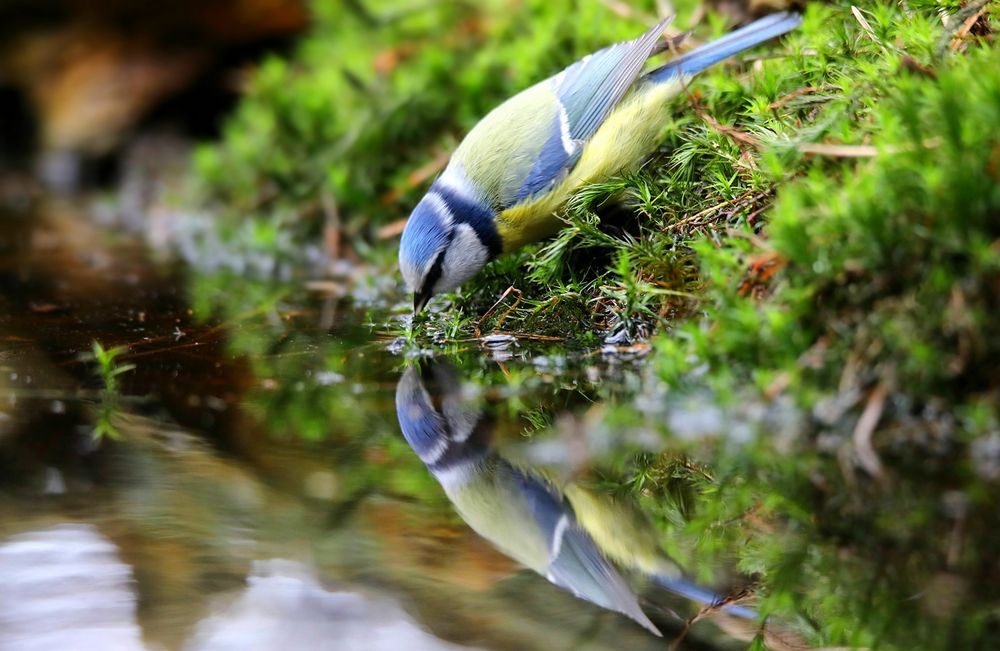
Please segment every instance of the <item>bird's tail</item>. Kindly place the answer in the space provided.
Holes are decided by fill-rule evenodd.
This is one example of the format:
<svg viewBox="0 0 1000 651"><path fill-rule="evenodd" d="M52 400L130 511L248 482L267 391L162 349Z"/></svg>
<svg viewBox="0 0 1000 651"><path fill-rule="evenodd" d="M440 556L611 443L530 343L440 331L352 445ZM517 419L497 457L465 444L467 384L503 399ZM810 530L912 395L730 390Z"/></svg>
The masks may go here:
<svg viewBox="0 0 1000 651"><path fill-rule="evenodd" d="M648 73L645 78L654 82L662 82L679 75L693 75L733 55L753 47L765 41L788 32L800 25L802 21L800 14L792 12L780 12L769 15L730 33L714 41L701 46Z"/></svg>
<svg viewBox="0 0 1000 651"><path fill-rule="evenodd" d="M678 595L708 606L721 604L724 600L712 591L680 578L673 578L659 574L651 577L656 584L665 589ZM757 614L753 609L743 606L729 604L721 606L721 612L744 619L751 620L757 619Z"/></svg>

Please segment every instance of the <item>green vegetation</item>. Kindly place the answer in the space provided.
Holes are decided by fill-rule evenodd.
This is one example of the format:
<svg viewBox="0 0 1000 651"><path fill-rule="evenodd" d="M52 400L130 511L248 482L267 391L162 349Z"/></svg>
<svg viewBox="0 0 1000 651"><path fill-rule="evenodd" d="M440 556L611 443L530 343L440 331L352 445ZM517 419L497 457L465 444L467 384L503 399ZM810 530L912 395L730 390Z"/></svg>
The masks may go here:
<svg viewBox="0 0 1000 651"><path fill-rule="evenodd" d="M120 412L121 393L118 378L122 374L136 369L134 364L120 364L117 358L128 350L124 346L118 346L106 349L96 339L92 345L92 352L87 357L96 363L95 373L102 383L101 397L93 433L95 438L99 440L106 436L112 439L119 439L119 432L114 423L114 419Z"/></svg>
<svg viewBox="0 0 1000 651"><path fill-rule="evenodd" d="M779 549L770 530L739 527L732 534L747 542L739 558L745 569L758 573L776 613L799 608L804 620L824 622L821 642L884 648L977 648L997 620L972 613L998 599L986 568L995 551L985 541L996 524L993 458L980 456L997 432L1000 343L995 326L1000 270L1000 188L997 167L1000 137L982 126L1000 121L1000 55L987 47L942 61L932 73L897 72L879 103L866 112L862 125L877 125L869 142L878 153L863 163L837 166L782 160L776 152L768 162L780 175L802 177L782 187L762 239L746 238L720 248L705 240L695 246L708 284L703 318L683 324L657 342L656 364L662 378L674 386L708 385L720 396L788 397L807 415L794 440L777 456L772 439L731 457L715 457L713 492L725 511L697 515L705 527L751 511L758 518L780 517L787 528ZM976 529L967 543L956 542L954 531L969 526ZM965 628L944 623L959 613L967 619ZM696 365L708 365L695 380L690 374ZM925 614L913 626L915 609Z"/></svg>
<svg viewBox="0 0 1000 651"><path fill-rule="evenodd" d="M837 179L859 164L853 154L865 153L876 133L890 152L907 135L884 132L899 120L878 107L904 83L918 96L934 84L934 71L964 57L951 51L936 3L911 8L876 3L856 16L844 5L810 7L805 25L778 45L768 46L702 75L676 103L676 121L665 135L663 146L638 175L583 190L565 213L569 227L555 240L500 260L462 292L427 329L465 335L495 327L524 334L563 336L591 345L618 328L640 335L698 311L706 256L694 252L694 243L760 232L776 191L814 175ZM394 271L394 242L376 235L378 227L405 217L465 130L498 101L599 46L633 35L652 20L653 3L618 16L602 3L511 3L499 1L477 4L433 3L413 9L405 2L380 3L368 11L363 3L316 4L316 27L290 61L274 57L262 64L220 144L203 147L196 158L202 197L220 212L230 244L301 267L300 246L320 241L323 229L336 233L337 254L362 257L379 275ZM728 29L720 19L709 29L695 24L695 36L707 39ZM679 2L677 26L685 29L697 5ZM509 286L518 289L482 323L479 318ZM961 47L981 48L973 35L966 35ZM979 31L987 31L990 14L981 20ZM862 147L839 151L832 143ZM562 322L587 325L568 330Z"/></svg>
<svg viewBox="0 0 1000 651"><path fill-rule="evenodd" d="M554 239L500 259L411 330L374 308L368 318L409 352L455 351L496 330L541 342L552 359L602 344L652 336L642 412L630 398L591 421L616 431L653 430L672 447L668 455L616 455L592 478L637 500L654 516L665 550L708 580L717 566L734 565L757 581L761 612L794 627L812 644L898 649L983 647L998 628L996 483L1000 474L1000 330L995 326L1000 295L1000 121L1000 9L993 5L925 2L810 5L798 32L700 76L674 105L675 117L659 149L638 173L584 189L565 210L566 228ZM634 35L648 24L656 3L636 3L629 16L616 15L608 2L431 3L406 11L407 2L345 3L349 10L317 4L316 27L289 60L275 58L262 64L221 143L203 146L195 160L202 199L218 208L226 243L250 255L272 256L287 268L302 269L298 247L334 233L339 254L364 267L365 306L404 304L401 289L372 279L395 276L395 241L378 231L406 215L465 130L498 101L599 46ZM354 400L340 390L306 388L256 396L276 425L320 439ZM536 368L490 366L478 383L504 386L530 440L558 427L548 412L517 398ZM365 363L336 348L330 355L262 358L257 376L295 375L266 365L277 362L342 375ZM708 436L692 437L673 423L690 405L710 405L722 414ZM692 25L696 3L679 1L677 26L704 40L729 28L715 15ZM246 352L275 351L266 337L247 343ZM585 397L606 398L599 387L588 387Z"/></svg>

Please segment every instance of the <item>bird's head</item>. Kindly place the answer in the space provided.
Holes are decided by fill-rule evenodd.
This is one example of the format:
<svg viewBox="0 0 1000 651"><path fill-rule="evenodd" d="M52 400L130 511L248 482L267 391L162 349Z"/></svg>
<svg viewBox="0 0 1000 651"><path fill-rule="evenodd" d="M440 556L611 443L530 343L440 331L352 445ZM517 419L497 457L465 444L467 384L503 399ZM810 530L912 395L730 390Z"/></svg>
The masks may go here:
<svg viewBox="0 0 1000 651"><path fill-rule="evenodd" d="M414 209L403 231L399 253L399 265L407 285L413 293L415 313L420 311L433 295L455 289L478 273L491 259L501 252L500 240L493 222L493 211L478 201L442 185L435 184Z"/></svg>

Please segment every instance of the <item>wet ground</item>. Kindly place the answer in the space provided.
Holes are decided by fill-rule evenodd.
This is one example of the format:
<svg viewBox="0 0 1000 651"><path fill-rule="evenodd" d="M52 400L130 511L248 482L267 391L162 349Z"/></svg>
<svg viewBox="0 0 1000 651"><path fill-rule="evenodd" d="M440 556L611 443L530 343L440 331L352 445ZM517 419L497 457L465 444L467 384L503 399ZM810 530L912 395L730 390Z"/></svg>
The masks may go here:
<svg viewBox="0 0 1000 651"><path fill-rule="evenodd" d="M400 311L352 309L302 281L262 284L222 272L199 273L56 202L8 218L0 235L0 649L450 649L746 648L756 636L776 649L820 645L823 640L927 640L927 648L979 648L997 627L994 485L1000 452L984 443L971 452L931 430L886 461L894 473L878 483L855 479L829 437L796 447L803 416L781 402L723 410L698 395L671 397L651 380L641 345L594 351L559 350L499 335L461 343L430 357L400 334ZM723 439L741 450L712 467L687 457L705 439ZM763 575L774 600L766 629L743 596ZM763 427L768 445L763 453L739 448ZM103 366L94 356L95 342L112 355ZM716 486L712 476L727 472L737 480ZM704 601L734 599L704 610Z"/></svg>

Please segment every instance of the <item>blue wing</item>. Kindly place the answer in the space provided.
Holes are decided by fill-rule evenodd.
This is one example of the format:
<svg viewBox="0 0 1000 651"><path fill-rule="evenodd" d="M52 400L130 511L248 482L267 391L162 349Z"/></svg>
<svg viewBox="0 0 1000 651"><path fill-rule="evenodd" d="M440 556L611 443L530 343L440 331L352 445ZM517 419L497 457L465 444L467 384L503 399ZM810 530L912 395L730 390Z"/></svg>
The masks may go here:
<svg viewBox="0 0 1000 651"><path fill-rule="evenodd" d="M799 14L792 12L779 12L757 20L716 40L699 47L650 72L645 78L655 83L666 81L678 75L692 75L733 55L753 47L770 39L790 31L801 25L802 19Z"/></svg>
<svg viewBox="0 0 1000 651"><path fill-rule="evenodd" d="M674 60L642 76L645 60L661 50L660 37L669 20L664 20L638 38L604 48L576 62L558 74L520 93L502 104L481 120L460 145L442 179L488 204L494 212L501 212L530 200L550 190L565 177L578 161L586 144L600 128L615 108L637 83L652 84L670 81L678 75L691 75L725 58L795 28L802 20L796 13L782 12L764 18Z"/></svg>
<svg viewBox="0 0 1000 651"><path fill-rule="evenodd" d="M664 30L673 18L669 18L662 21L640 37L605 48L571 65L551 80L558 98L566 114L570 137L575 141L586 141L593 135L613 108L618 104L639 76L646 61L655 50Z"/></svg>
<svg viewBox="0 0 1000 651"><path fill-rule="evenodd" d="M549 554L546 578L577 596L600 606L626 615L657 635L661 634L640 608L637 597L616 569L599 549L590 535L577 523L572 509L562 494L542 479L517 470L509 466L510 476L517 485L539 529L546 538Z"/></svg>
<svg viewBox="0 0 1000 651"><path fill-rule="evenodd" d="M638 38L610 46L594 53L573 64L546 82L554 96L557 109L549 125L546 138L516 193L503 202L504 208L514 205L551 188L563 178L578 160L584 144L598 129L611 111L622 99L642 72L644 63L655 50L664 29L672 19L666 19Z"/></svg>
<svg viewBox="0 0 1000 651"><path fill-rule="evenodd" d="M588 533L572 522L564 530L555 532L561 536L553 542L558 544L558 554L551 559L548 569L548 578L557 585L569 590L577 596L610 610L624 614L658 636L662 635L641 609L636 595L618 572L600 551Z"/></svg>

